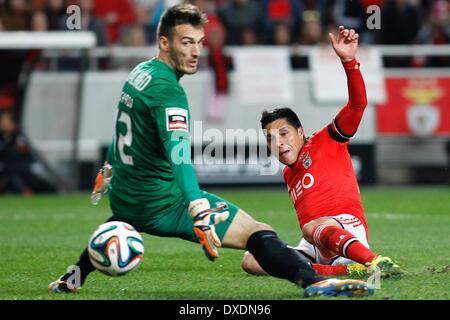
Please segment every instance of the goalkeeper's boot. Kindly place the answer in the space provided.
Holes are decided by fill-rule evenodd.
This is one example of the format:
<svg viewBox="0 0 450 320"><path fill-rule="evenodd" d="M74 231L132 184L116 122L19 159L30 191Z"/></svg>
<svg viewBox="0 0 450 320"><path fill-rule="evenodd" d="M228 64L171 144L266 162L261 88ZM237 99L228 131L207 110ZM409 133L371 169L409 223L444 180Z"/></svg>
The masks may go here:
<svg viewBox="0 0 450 320"><path fill-rule="evenodd" d="M50 292L59 293L75 293L77 292L77 288L73 286L69 286L67 282L60 279L57 280L53 282L48 285L48 289Z"/></svg>
<svg viewBox="0 0 450 320"><path fill-rule="evenodd" d="M365 276L368 274L367 267L363 265L358 263L353 263L355 264L351 264L347 265L347 275L353 278L360 278Z"/></svg>
<svg viewBox="0 0 450 320"><path fill-rule="evenodd" d="M377 272L378 269L381 273L381 278L399 277L401 276L403 272L401 271L400 267L396 264L388 257L381 256L377 256L374 260L367 264L368 268L368 274L373 274Z"/></svg>
<svg viewBox="0 0 450 320"><path fill-rule="evenodd" d="M91 204L96 205L98 204L102 197L108 190L112 174L112 166L106 163L105 163L98 173L95 180L95 184L91 194Z"/></svg>
<svg viewBox="0 0 450 320"><path fill-rule="evenodd" d="M340 296L359 297L368 296L374 293L374 289L367 283L363 281L350 279L346 279L342 280L338 279L327 279L313 284L306 287L304 291L304 297L331 296Z"/></svg>

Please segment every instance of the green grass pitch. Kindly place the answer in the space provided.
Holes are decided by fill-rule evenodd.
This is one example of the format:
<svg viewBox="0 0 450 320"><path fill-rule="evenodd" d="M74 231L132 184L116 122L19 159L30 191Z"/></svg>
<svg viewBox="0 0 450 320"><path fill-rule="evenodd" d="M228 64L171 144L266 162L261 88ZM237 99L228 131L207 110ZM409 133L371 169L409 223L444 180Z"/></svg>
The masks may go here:
<svg viewBox="0 0 450 320"><path fill-rule="evenodd" d="M88 193L59 196L38 196L27 198L8 196L0 198L0 299L270 299L302 299L303 291L283 280L246 275L239 267L243 251L222 249L220 259L214 263L207 261L198 245L176 239L144 235L145 255L143 262L136 270L122 277L112 278L96 272L89 277L84 287L75 295L58 295L47 292L47 285L63 273L76 259L93 231L110 216L107 200L95 207L89 204ZM369 241L375 252L392 257L407 272L403 278L396 280L382 279L381 288L369 299L450 299L450 188L362 188L361 192L369 226ZM259 220L271 224L283 240L292 245L297 245L299 238L298 225L291 202L284 188L265 189L209 190L235 203Z"/></svg>

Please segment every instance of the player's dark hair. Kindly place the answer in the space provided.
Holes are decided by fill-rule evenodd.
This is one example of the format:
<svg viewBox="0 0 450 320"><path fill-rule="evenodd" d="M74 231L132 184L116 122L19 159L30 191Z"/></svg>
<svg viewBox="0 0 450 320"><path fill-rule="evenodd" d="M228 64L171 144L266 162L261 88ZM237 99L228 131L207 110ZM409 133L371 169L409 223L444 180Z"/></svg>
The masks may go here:
<svg viewBox="0 0 450 320"><path fill-rule="evenodd" d="M207 22L207 18L205 14L201 12L197 6L190 4L180 4L168 8L162 15L159 22L157 30L157 34L158 38L164 36L170 39L173 33L173 28L179 25L184 24L188 24L197 27L204 26Z"/></svg>
<svg viewBox="0 0 450 320"><path fill-rule="evenodd" d="M278 108L271 111L263 111L262 115L261 120L260 119L262 129L263 129L270 123L279 119L286 119L286 121L296 129L303 126L302 125L297 115L292 109L288 108Z"/></svg>

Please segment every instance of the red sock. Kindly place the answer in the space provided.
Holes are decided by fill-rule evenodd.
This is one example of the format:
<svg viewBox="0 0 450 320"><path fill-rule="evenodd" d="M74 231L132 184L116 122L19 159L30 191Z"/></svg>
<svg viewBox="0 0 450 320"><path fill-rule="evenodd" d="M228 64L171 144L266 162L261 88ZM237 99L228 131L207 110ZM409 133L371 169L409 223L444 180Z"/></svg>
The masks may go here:
<svg viewBox="0 0 450 320"><path fill-rule="evenodd" d="M371 250L364 246L361 242L357 240L355 236L349 232L337 226L333 226L319 225L314 229L313 234L314 244L319 248L323 247L333 252L338 255L352 260L365 265L367 262L371 262L376 256Z"/></svg>
<svg viewBox="0 0 450 320"><path fill-rule="evenodd" d="M347 267L346 265L342 265L334 266L329 265L315 264L313 262L312 266L316 272L320 275L326 276L341 275L346 275L347 273Z"/></svg>

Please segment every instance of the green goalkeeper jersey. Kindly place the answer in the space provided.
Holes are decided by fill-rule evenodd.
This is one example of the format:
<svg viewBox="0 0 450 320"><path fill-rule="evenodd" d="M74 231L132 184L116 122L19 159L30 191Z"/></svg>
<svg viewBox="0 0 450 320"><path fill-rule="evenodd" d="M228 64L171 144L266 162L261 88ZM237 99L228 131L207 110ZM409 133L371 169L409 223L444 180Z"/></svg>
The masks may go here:
<svg viewBox="0 0 450 320"><path fill-rule="evenodd" d="M190 140L189 130L190 116L186 94L179 83L180 75L167 64L154 58L136 66L130 74L122 89L115 126L115 132L113 144L113 176L110 189L110 199L114 214L123 217L137 219L144 219L171 211L182 203L186 205L191 201L201 197L199 186L191 163ZM126 210L119 212L116 208L124 208L125 203Z"/></svg>

